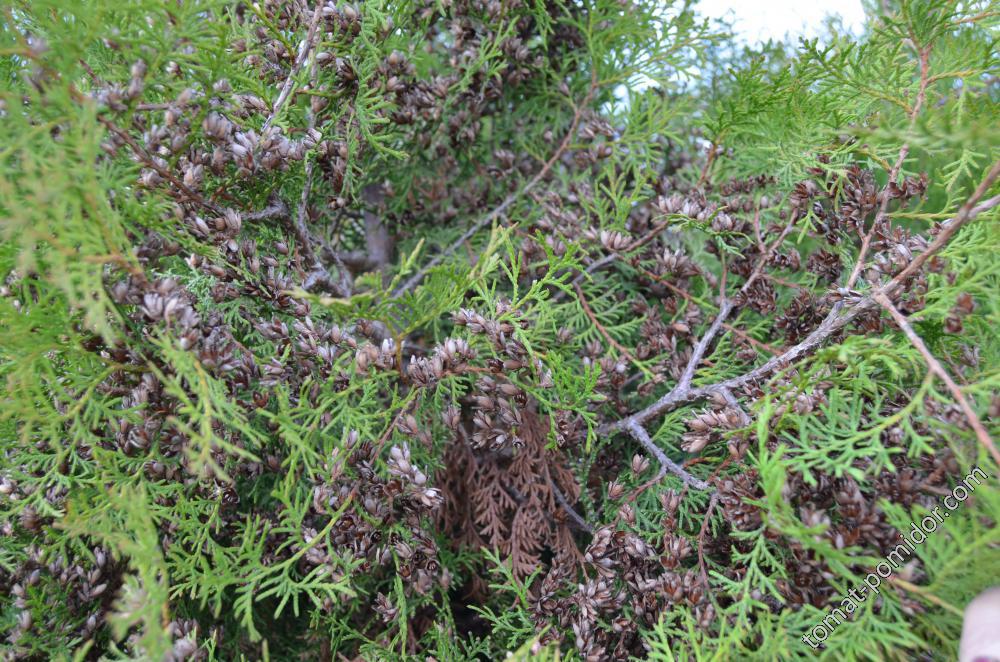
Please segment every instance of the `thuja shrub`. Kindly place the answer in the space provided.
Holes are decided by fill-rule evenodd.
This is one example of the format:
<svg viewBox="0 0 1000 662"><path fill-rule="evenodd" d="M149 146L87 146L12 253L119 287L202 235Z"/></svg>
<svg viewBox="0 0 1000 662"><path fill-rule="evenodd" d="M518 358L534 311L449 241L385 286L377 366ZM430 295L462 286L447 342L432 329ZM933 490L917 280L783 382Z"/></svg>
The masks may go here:
<svg viewBox="0 0 1000 662"><path fill-rule="evenodd" d="M0 618L4 659L331 660L654 659L953 658L964 604L995 579L1000 555L997 431L1000 311L997 8L991 3L914 0L881 3L859 38L831 30L825 39L747 51L681 4L623 0L345 2L32 0L5 5L0 40L0 390ZM843 599L975 470L986 477L872 593L848 606Z"/></svg>

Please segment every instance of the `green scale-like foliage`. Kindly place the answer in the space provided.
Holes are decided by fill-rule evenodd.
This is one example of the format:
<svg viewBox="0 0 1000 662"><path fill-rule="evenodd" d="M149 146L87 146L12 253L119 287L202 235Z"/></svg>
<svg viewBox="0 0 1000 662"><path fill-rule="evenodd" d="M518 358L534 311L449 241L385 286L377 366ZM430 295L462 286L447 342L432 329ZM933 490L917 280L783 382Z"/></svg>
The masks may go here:
<svg viewBox="0 0 1000 662"><path fill-rule="evenodd" d="M949 373L990 440L1000 429L998 162L997 3L918 0L879 4L859 37L832 26L824 39L746 49L686 3L521 0L486 2L31 1L0 6L0 521L0 650L9 659L725 660L954 658L965 604L997 579L1000 465L927 356ZM989 476L871 599L816 647L805 639L919 519L977 467ZM927 347L922 352L873 298L881 291ZM840 309L857 315L797 352ZM937 253L893 290L891 281L927 249ZM790 350L797 360L771 365L767 360Z"/></svg>

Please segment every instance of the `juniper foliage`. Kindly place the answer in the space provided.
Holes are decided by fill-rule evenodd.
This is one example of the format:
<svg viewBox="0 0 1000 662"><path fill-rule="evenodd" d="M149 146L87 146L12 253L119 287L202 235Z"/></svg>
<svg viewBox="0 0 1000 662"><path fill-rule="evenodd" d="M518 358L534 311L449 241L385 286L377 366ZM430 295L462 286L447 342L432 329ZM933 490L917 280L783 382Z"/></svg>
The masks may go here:
<svg viewBox="0 0 1000 662"><path fill-rule="evenodd" d="M965 603L995 579L1000 539L996 421L1000 419L1000 314L997 3L906 0L871 7L865 32L747 50L685 3L627 0L276 1L15 1L2 7L0 110L0 389L0 618L6 659L152 659L581 660L953 658ZM977 467L989 476L871 599L820 644L805 637L909 530Z"/></svg>

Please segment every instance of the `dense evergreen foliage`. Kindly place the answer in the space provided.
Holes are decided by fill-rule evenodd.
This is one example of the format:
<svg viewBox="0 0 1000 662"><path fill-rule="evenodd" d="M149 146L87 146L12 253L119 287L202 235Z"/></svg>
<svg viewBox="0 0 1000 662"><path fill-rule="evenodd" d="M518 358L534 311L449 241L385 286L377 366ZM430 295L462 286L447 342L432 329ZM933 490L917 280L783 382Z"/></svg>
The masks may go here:
<svg viewBox="0 0 1000 662"><path fill-rule="evenodd" d="M964 604L996 579L1000 560L1000 456L992 439L1000 419L999 4L932 0L878 3L860 37L831 26L825 39L746 50L688 5L646 0L258 0L16 0L0 5L0 611L5 659L543 660L954 659ZM815 630L911 529L977 470L988 477L837 627Z"/></svg>

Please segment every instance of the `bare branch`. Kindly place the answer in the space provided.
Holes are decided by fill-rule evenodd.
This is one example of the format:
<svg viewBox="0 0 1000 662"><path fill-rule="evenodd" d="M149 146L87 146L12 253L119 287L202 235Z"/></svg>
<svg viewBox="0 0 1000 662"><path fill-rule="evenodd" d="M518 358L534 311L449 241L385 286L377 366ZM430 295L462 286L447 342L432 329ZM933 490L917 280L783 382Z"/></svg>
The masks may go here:
<svg viewBox="0 0 1000 662"><path fill-rule="evenodd" d="M556 484L550 477L550 486L553 494L559 504L577 527L586 532L592 534L593 529L582 516L578 514L575 510L569 503Z"/></svg>
<svg viewBox="0 0 1000 662"><path fill-rule="evenodd" d="M752 227L753 227L758 248L762 253L766 251L766 247L761 230L760 219L760 206L759 202L755 207L754 215L752 221Z"/></svg>
<svg viewBox="0 0 1000 662"><path fill-rule="evenodd" d="M710 498L697 540L698 540L698 560L701 577L707 592L709 589L709 583L704 556L704 546L705 538L710 520L718 500L718 492L714 492ZM710 596L714 597L713 593L709 593Z"/></svg>
<svg viewBox="0 0 1000 662"><path fill-rule="evenodd" d="M662 450L653 442L648 433L636 420L628 422L627 430L644 448L656 458L660 465L659 471L656 477L650 482L655 483L661 481L668 471L678 476L686 485L701 490L714 491L712 487L706 482L693 476L682 467L668 458Z"/></svg>
<svg viewBox="0 0 1000 662"><path fill-rule="evenodd" d="M331 252L331 258L337 268L337 280L335 280L314 249L315 240L306 223L309 197L312 191L314 163L307 153L305 157L304 174L304 182L295 218L293 220L293 229L298 239L303 257L311 269L302 284L303 288L308 291L318 288L327 290L336 296L349 296L352 290L350 273L335 252ZM306 41L311 44L317 20L324 3L320 0L314 13L312 22ZM307 133L312 133L316 125L316 118L311 105L307 109ZM315 58L310 58L309 75L311 79L315 77ZM304 58L310 50L304 46L300 49L300 56ZM302 65L297 60L297 67ZM269 120L274 117L273 112Z"/></svg>
<svg viewBox="0 0 1000 662"><path fill-rule="evenodd" d="M722 327L752 345L773 355L780 353L777 349L768 344L755 339L742 330L732 325L727 322L723 322ZM640 268L639 271L648 278L668 288L674 293L690 302L697 303L694 298L688 291L665 279L656 275L656 274Z"/></svg>
<svg viewBox="0 0 1000 662"><path fill-rule="evenodd" d="M705 398L717 393L736 390L789 366L793 362L817 349L834 334L862 314L875 308L879 305L876 299L879 295L890 296L912 276L935 254L944 248L958 230L981 213L1000 205L1000 194L980 204L976 204L1000 175L1000 160L994 165L954 218L941 225L942 229L933 242L893 279L870 294L849 305L842 301L836 302L826 317L805 339L782 354L743 374L708 386L697 388L679 388L680 384L658 400L645 408L612 424L603 426L597 432L601 434L617 430L630 430L634 424L640 425L657 416L670 411L683 404Z"/></svg>
<svg viewBox="0 0 1000 662"><path fill-rule="evenodd" d="M758 260L753 271L749 276L740 289L741 294L746 293L756 280L761 277L768 262L775 251L777 250L794 227L799 217L798 208L793 206L787 222L778 237L771 245L767 247Z"/></svg>
<svg viewBox="0 0 1000 662"><path fill-rule="evenodd" d="M319 0L312 16L306 37L300 43L296 59L281 89L270 114L263 124L261 132L263 134L273 122L281 109L291 95L295 77L303 66L313 46L314 38L324 4L324 0Z"/></svg>
<svg viewBox="0 0 1000 662"><path fill-rule="evenodd" d="M713 323L694 347L690 358L683 372L675 390L687 390L690 386L695 371L712 340L733 308L732 303L727 299L723 299L718 313Z"/></svg>
<svg viewBox="0 0 1000 662"><path fill-rule="evenodd" d="M383 281L392 256L394 243L393 237L381 216L371 209L380 207L384 196L380 185L369 184L363 188L362 195L368 208L363 211L363 215L365 230L365 241L368 256L374 267L383 274Z"/></svg>
<svg viewBox="0 0 1000 662"><path fill-rule="evenodd" d="M279 196L273 196L267 207L256 212L247 213L242 215L243 220L248 221L257 221L268 220L274 218L289 218L289 210L287 205Z"/></svg>
<svg viewBox="0 0 1000 662"><path fill-rule="evenodd" d="M891 294L895 288L901 285L919 270L928 259L944 247L961 227L983 212L993 208L1000 204L1000 195L994 197L977 206L976 204L1000 176L1000 159L993 164L987 175L955 216L941 225L943 229L939 232L934 241L891 281L889 288L885 290L887 294Z"/></svg>
<svg viewBox="0 0 1000 662"><path fill-rule="evenodd" d="M923 357L932 372L942 380L958 403L975 433L979 441L990 453L996 463L1000 466L1000 453L981 421L958 386L936 358L931 353L923 341L900 311L895 307L890 299L884 294L878 293L874 298L892 317L911 343Z"/></svg>

